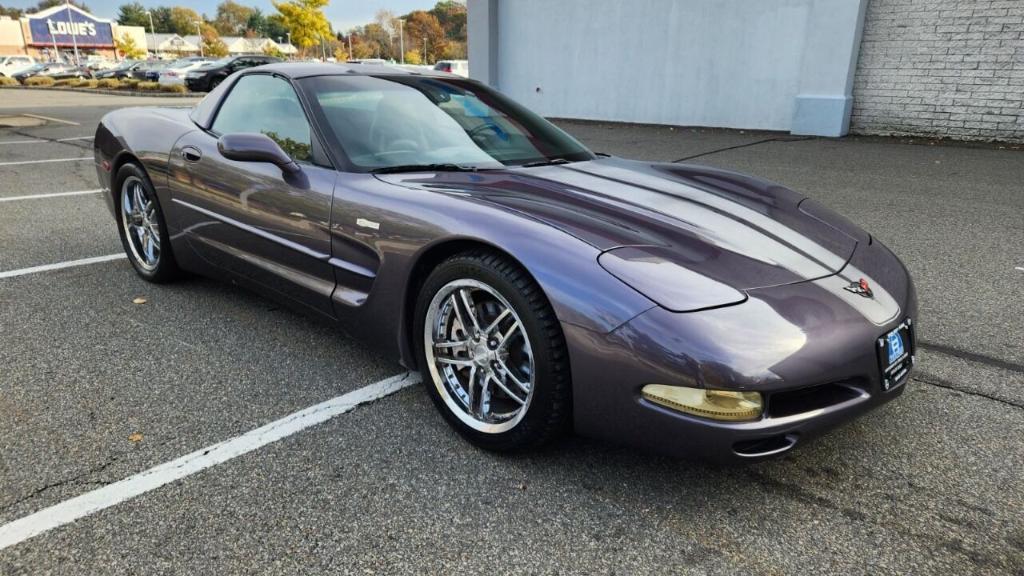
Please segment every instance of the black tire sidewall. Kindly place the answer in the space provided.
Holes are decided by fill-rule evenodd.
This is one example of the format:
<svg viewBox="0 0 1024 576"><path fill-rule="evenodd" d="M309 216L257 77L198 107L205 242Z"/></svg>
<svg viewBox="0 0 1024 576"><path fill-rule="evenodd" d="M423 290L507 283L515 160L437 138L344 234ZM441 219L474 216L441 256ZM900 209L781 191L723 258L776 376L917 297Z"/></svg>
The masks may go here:
<svg viewBox="0 0 1024 576"><path fill-rule="evenodd" d="M414 327L415 348L425 388L436 406L446 419L461 435L482 448L499 451L514 451L542 444L561 431L551 428L563 428L566 422L555 423L553 413L559 409L567 413L558 403L568 401L555 396L560 393L566 394L568 374L558 374L557 365L566 362L565 344L560 332L553 340L539 317L543 315L554 315L545 297L530 299L513 281L507 271L490 263L494 259L483 255L455 257L439 265L426 280L417 299ZM523 325L529 338L534 358L534 390L526 415L510 430L499 433L485 433L470 427L451 411L438 389L430 372L425 353L424 333L427 308L437 292L448 283L460 279L473 279L484 283L497 291L511 304ZM541 290L529 279L535 290Z"/></svg>
<svg viewBox="0 0 1024 576"><path fill-rule="evenodd" d="M129 162L119 167L114 180L115 184L112 191L114 199L115 215L120 238L124 249L129 261L138 274L145 280L156 283L163 283L171 280L177 275L178 270L172 254L169 232L167 228L164 213L155 189L146 172L135 163ZM129 239L123 222L121 196L123 183L131 176L137 177L143 184L152 201L156 203L157 213L160 229L160 241L161 253L156 267L152 270L147 270L137 262L132 252Z"/></svg>

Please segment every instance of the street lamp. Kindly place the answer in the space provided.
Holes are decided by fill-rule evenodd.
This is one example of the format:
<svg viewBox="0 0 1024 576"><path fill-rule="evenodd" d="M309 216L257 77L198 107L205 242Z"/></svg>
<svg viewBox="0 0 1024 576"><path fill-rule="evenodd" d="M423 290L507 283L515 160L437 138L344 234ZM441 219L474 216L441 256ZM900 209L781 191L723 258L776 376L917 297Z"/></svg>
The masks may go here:
<svg viewBox="0 0 1024 576"><path fill-rule="evenodd" d="M193 21L196 27L198 39L199 48L201 57L205 57L203 49L203 40L201 34L201 29L199 21Z"/></svg>
<svg viewBox="0 0 1024 576"><path fill-rule="evenodd" d="M427 37L423 37L423 50L424 56L423 60L424 64L428 64L429 65L428 57L427 42Z"/></svg>
<svg viewBox="0 0 1024 576"><path fill-rule="evenodd" d="M80 66L79 52L78 50L76 28L72 16L70 0L66 0L66 7L69 27L70 27L74 50L75 64L76 67Z"/></svg>
<svg viewBox="0 0 1024 576"><path fill-rule="evenodd" d="M155 29L152 17L151 12L147 10L146 12L145 12L149 19L151 30L151 41L154 47L154 51L157 48L155 36Z"/></svg>
<svg viewBox="0 0 1024 576"><path fill-rule="evenodd" d="M404 19L399 19L400 39L400 43L401 63L405 65L404 53L405 55L404 46Z"/></svg>

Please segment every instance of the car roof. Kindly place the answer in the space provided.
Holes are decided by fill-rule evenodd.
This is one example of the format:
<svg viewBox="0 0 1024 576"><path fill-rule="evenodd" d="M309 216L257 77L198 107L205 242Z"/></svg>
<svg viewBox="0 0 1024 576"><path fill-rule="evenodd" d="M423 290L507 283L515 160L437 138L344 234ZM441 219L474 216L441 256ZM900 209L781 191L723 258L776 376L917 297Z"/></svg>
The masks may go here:
<svg viewBox="0 0 1024 576"><path fill-rule="evenodd" d="M410 70L390 65L335 63L327 63L282 62L259 66L248 70L262 71L274 73L294 79L317 76L334 75L411 75L432 76L446 78L452 78L451 74L429 70Z"/></svg>

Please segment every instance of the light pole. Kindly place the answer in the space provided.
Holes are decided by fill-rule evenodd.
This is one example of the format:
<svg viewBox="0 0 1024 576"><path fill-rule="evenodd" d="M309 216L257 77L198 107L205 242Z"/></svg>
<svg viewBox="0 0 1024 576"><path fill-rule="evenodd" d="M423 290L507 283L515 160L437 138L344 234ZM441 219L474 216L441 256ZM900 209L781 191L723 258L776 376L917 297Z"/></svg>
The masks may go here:
<svg viewBox="0 0 1024 576"><path fill-rule="evenodd" d="M325 44L323 36L320 36L322 51L322 61L325 62L327 61Z"/></svg>
<svg viewBox="0 0 1024 576"><path fill-rule="evenodd" d="M199 21L194 21L195 26L196 26L200 56L205 57L203 49L203 39L202 39L200 23Z"/></svg>
<svg viewBox="0 0 1024 576"><path fill-rule="evenodd" d="M424 55L423 60L424 64L430 65L429 64L428 58L427 41L427 37L423 37L423 49Z"/></svg>
<svg viewBox="0 0 1024 576"><path fill-rule="evenodd" d="M149 19L151 30L151 41L153 44L155 51L157 47L155 36L155 29L152 17L151 12L147 10L146 13Z"/></svg>
<svg viewBox="0 0 1024 576"><path fill-rule="evenodd" d="M80 66L79 54L77 44L77 39L74 22L73 23L70 0L66 0L66 7L69 25L73 42L75 62L76 67Z"/></svg>
<svg viewBox="0 0 1024 576"><path fill-rule="evenodd" d="M348 36L348 49L349 47L348 54L349 60L353 60L354 56L352 50L352 32L350 29Z"/></svg>
<svg viewBox="0 0 1024 576"><path fill-rule="evenodd" d="M404 19L399 19L400 39L400 43L401 63L405 65L404 52Z"/></svg>

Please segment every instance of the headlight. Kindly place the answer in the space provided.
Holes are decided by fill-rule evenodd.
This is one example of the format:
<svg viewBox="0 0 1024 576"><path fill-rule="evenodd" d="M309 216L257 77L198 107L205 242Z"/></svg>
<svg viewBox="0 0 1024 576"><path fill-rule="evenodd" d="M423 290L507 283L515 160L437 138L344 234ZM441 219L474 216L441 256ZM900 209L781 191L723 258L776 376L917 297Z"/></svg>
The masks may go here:
<svg viewBox="0 0 1024 576"><path fill-rule="evenodd" d="M756 420L761 416L763 409L762 395L758 392L717 390L655 384L647 384L642 389L642 397L647 400L674 410L714 420L729 421L745 421Z"/></svg>

